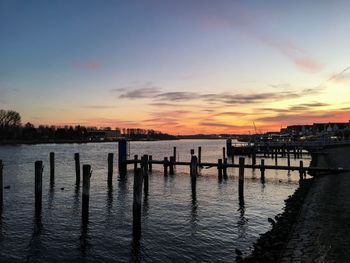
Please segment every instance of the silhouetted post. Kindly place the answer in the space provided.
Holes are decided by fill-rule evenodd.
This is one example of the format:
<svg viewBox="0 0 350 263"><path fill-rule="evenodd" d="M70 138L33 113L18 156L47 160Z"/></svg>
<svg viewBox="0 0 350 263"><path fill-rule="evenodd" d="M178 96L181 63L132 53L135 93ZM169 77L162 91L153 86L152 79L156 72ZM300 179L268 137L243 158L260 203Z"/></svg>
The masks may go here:
<svg viewBox="0 0 350 263"><path fill-rule="evenodd" d="M138 163L137 165L138 159L138 155L134 155L134 173L137 169Z"/></svg>
<svg viewBox="0 0 350 263"><path fill-rule="evenodd" d="M109 153L108 156L108 185L112 185L113 171L113 153Z"/></svg>
<svg viewBox="0 0 350 263"><path fill-rule="evenodd" d="M83 180L82 199L82 220L85 225L88 221L89 213L89 203L90 187L91 167L90 165L83 165Z"/></svg>
<svg viewBox="0 0 350 263"><path fill-rule="evenodd" d="M191 156L195 155L194 154L194 149L191 149L190 152Z"/></svg>
<svg viewBox="0 0 350 263"><path fill-rule="evenodd" d="M285 146L282 146L282 157L285 157Z"/></svg>
<svg viewBox="0 0 350 263"><path fill-rule="evenodd" d="M300 161L299 176L300 180L303 180L304 169L303 168L303 162L301 159Z"/></svg>
<svg viewBox="0 0 350 263"><path fill-rule="evenodd" d="M143 171L142 169L137 169L134 176L133 195L133 236L134 238L139 239L141 235L141 207L142 191Z"/></svg>
<svg viewBox="0 0 350 263"><path fill-rule="evenodd" d="M297 157L296 151L296 147L294 147L293 150L294 155L294 159L298 158Z"/></svg>
<svg viewBox="0 0 350 263"><path fill-rule="evenodd" d="M1 159L0 161L0 209L2 209L3 205L3 164Z"/></svg>
<svg viewBox="0 0 350 263"><path fill-rule="evenodd" d="M255 165L256 165L256 151L254 147L252 155L252 164Z"/></svg>
<svg viewBox="0 0 350 263"><path fill-rule="evenodd" d="M190 175L192 180L196 180L196 178L198 174L198 161L197 156L193 155L192 155L191 159L190 170Z"/></svg>
<svg viewBox="0 0 350 263"><path fill-rule="evenodd" d="M54 152L50 152L50 187L53 187L54 186L55 178L55 167Z"/></svg>
<svg viewBox="0 0 350 263"><path fill-rule="evenodd" d="M232 141L231 139L227 139L226 142L226 147L227 155L228 157L232 156Z"/></svg>
<svg viewBox="0 0 350 263"><path fill-rule="evenodd" d="M168 158L166 157L164 157L164 161L163 165L164 169L164 176L167 176L168 174L168 167L167 169L168 165Z"/></svg>
<svg viewBox="0 0 350 263"><path fill-rule="evenodd" d="M240 157L239 160L239 199L244 199L244 169L245 159L244 157Z"/></svg>
<svg viewBox="0 0 350 263"><path fill-rule="evenodd" d="M174 158L172 155L170 158L169 171L169 175L174 175Z"/></svg>
<svg viewBox="0 0 350 263"><path fill-rule="evenodd" d="M222 157L223 161L226 157L226 150L224 146L222 150L223 152L223 159Z"/></svg>
<svg viewBox="0 0 350 263"><path fill-rule="evenodd" d="M201 151L202 149L200 145L198 148L198 165L201 166Z"/></svg>
<svg viewBox="0 0 350 263"><path fill-rule="evenodd" d="M217 165L218 173L218 178L221 182L222 178L222 159L218 159L218 167Z"/></svg>
<svg viewBox="0 0 350 263"><path fill-rule="evenodd" d="M227 165L226 167L227 163L227 157L226 159L225 157L224 161L223 165L224 163L223 170L223 178L226 180L228 178L227 173Z"/></svg>
<svg viewBox="0 0 350 263"><path fill-rule="evenodd" d="M275 164L277 167L278 161L277 147L275 150Z"/></svg>
<svg viewBox="0 0 350 263"><path fill-rule="evenodd" d="M126 161L127 159L127 141L124 139L120 139L118 143L118 166L120 175L122 176L126 175L127 167Z"/></svg>
<svg viewBox="0 0 350 263"><path fill-rule="evenodd" d="M265 181L265 163L263 158L261 161L261 169L260 167L261 175L261 182L264 183Z"/></svg>
<svg viewBox="0 0 350 263"><path fill-rule="evenodd" d="M232 161L231 159L233 165L234 163L234 148L235 147L231 146L231 155Z"/></svg>
<svg viewBox="0 0 350 263"><path fill-rule="evenodd" d="M144 179L143 178L144 182L144 192L147 193L148 193L149 185L148 168L148 155L144 155L141 160L142 164L141 166Z"/></svg>
<svg viewBox="0 0 350 263"><path fill-rule="evenodd" d="M75 153L74 155L75 163L76 179L76 184L79 185L80 183L80 160L79 153Z"/></svg>
<svg viewBox="0 0 350 263"><path fill-rule="evenodd" d="M35 209L36 213L40 213L41 212L42 204L42 181L43 165L42 161L36 161L35 164Z"/></svg>
<svg viewBox="0 0 350 263"><path fill-rule="evenodd" d="M175 163L177 159L176 153L177 155L176 151L177 153L177 151L176 147L173 147L173 153Z"/></svg>
<svg viewBox="0 0 350 263"><path fill-rule="evenodd" d="M288 147L287 149L287 164L289 168L290 166L290 152Z"/></svg>
<svg viewBox="0 0 350 263"><path fill-rule="evenodd" d="M152 155L149 155L149 159L147 160L149 160L148 165L148 170L151 174L152 172L152 159L153 159Z"/></svg>

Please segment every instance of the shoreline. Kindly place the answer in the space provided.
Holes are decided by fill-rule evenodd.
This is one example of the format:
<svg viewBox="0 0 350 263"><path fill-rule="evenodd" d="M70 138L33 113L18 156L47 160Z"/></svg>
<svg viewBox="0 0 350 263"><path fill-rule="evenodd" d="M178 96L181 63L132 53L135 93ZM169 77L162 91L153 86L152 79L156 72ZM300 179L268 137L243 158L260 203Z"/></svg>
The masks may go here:
<svg viewBox="0 0 350 263"><path fill-rule="evenodd" d="M273 225L272 229L261 235L254 244L254 248L250 255L244 257L240 256L236 256L236 262L252 263L253 262L278 262L278 261L286 246L297 222L305 200L314 182L314 178L306 179L300 182L299 188L290 196L285 201L285 206L281 214L276 215L274 219L268 218L267 220Z"/></svg>

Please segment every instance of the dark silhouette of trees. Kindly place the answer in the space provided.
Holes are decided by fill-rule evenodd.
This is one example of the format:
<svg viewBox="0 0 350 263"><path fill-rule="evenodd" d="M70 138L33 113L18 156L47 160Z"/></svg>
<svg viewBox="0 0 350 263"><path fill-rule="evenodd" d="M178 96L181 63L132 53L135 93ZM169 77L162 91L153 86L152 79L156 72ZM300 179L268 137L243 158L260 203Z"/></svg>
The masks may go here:
<svg viewBox="0 0 350 263"><path fill-rule="evenodd" d="M21 126L21 117L18 112L12 111L0 110L0 141L12 140L19 141L47 142L70 141L78 142L91 141L112 140L117 138L117 136L122 136L128 139L135 140L152 140L171 139L175 139L175 137L170 135L159 132L159 131L136 128L123 128L121 134L121 129L115 128L113 131L111 127L102 127L99 129L93 126L87 127L78 125L74 127L68 125L61 127L40 125L36 128L32 123L28 122ZM114 133L114 138L109 136Z"/></svg>

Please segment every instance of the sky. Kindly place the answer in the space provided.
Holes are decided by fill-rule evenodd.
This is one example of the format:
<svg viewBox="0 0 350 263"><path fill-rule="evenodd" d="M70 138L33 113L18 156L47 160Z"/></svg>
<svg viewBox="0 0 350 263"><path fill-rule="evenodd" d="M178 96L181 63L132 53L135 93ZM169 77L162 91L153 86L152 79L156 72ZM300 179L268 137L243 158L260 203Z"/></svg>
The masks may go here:
<svg viewBox="0 0 350 263"><path fill-rule="evenodd" d="M20 111L23 123L30 122L34 124L103 126L154 129L173 134L248 133L275 131L288 125L321 122L346 122L350 120L350 1L293 1L175 0L110 1L68 0L36 1L0 0L0 109Z"/></svg>

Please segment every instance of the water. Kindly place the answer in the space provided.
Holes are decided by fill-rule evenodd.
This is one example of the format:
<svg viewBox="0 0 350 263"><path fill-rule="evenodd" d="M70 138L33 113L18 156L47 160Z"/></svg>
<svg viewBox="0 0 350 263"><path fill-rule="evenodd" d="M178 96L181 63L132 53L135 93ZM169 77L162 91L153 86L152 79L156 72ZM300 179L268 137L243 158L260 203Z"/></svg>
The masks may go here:
<svg viewBox="0 0 350 263"><path fill-rule="evenodd" d="M149 178L149 195L143 197L142 218L142 236L140 242L132 241L132 201L133 173L129 171L126 180L120 180L115 168L112 188L107 188L107 154L114 151L115 167L117 167L117 143L92 143L90 144L60 144L5 146L0 146L0 158L4 163L4 186L10 185L10 189L4 189L4 207L0 222L0 254L1 262L219 262L233 262L235 257L234 249L238 248L248 254L258 236L271 228L267 219L283 211L284 200L297 189L299 175L292 172L289 176L286 171L266 170L266 185L259 183L260 172L247 169L245 175L245 202L240 204L238 198L238 169L228 169L229 180L218 182L216 168L203 169L198 179L196 193L192 192L188 168L178 166L176 176L163 177L161 166L153 165L154 172ZM225 140L182 140L178 141L146 142L130 142L130 155L152 154L154 160L172 155L173 146L177 146L178 160L189 161L191 148L202 146L202 161L215 161L222 156L222 149L225 145ZM81 164L91 164L93 171L91 179L89 224L86 228L81 226L81 188L75 188L74 152L80 152ZM34 212L34 163L37 159L44 162L43 185L43 209L41 218L36 218ZM55 187L50 190L49 181L49 151L54 151L56 164ZM266 158L265 164L273 164L274 160ZM291 165L298 165L300 160L291 160ZM279 160L279 164L286 164L286 160ZM252 162L248 157L246 163ZM307 166L309 160L304 160Z"/></svg>

